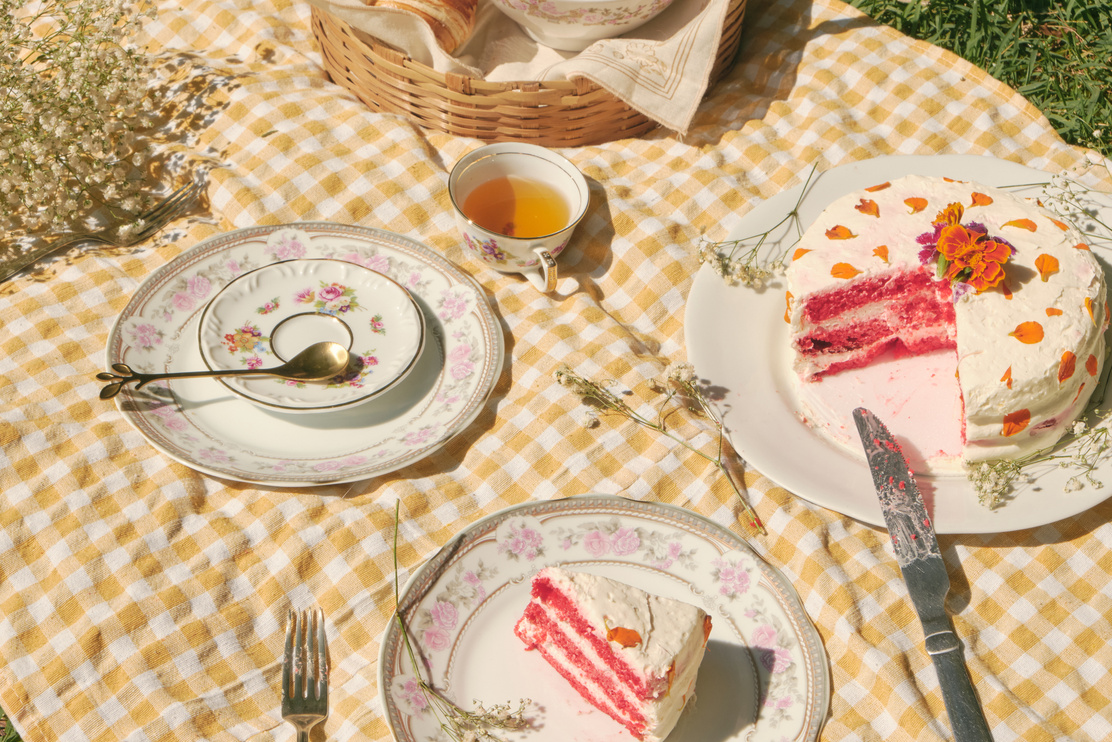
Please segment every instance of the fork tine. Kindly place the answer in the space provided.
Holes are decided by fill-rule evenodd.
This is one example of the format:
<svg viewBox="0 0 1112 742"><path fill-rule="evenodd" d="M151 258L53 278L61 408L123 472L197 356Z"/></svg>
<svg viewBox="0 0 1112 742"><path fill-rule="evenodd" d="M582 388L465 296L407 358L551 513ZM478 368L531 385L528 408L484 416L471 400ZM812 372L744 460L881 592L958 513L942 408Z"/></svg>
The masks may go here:
<svg viewBox="0 0 1112 742"><path fill-rule="evenodd" d="M180 188L155 207L139 217L143 222L143 227L135 233L134 241L142 241L156 233L183 213L187 207L194 203L201 187L194 183Z"/></svg>
<svg viewBox="0 0 1112 742"><path fill-rule="evenodd" d="M329 669L327 646L327 640L324 623L323 609L319 609L315 612L317 619L317 648L318 696L324 704L325 712L327 714L328 694L328 683Z"/></svg>
<svg viewBox="0 0 1112 742"><path fill-rule="evenodd" d="M305 695L305 650L303 640L305 625L305 617L304 612L298 610L296 618L294 653L294 662L292 696L296 699L303 699Z"/></svg>
<svg viewBox="0 0 1112 742"><path fill-rule="evenodd" d="M282 675L282 697L284 705L288 705L291 694L291 674L293 666L293 652L294 632L295 628L294 621L294 612L290 610L288 616L286 631L285 645Z"/></svg>
<svg viewBox="0 0 1112 742"><path fill-rule="evenodd" d="M306 675L306 696L311 699L315 699L319 697L318 685L316 681L319 676L319 659L317 655L317 641L314 626L316 615L315 611L307 612L305 613L306 653L305 661Z"/></svg>
<svg viewBox="0 0 1112 742"><path fill-rule="evenodd" d="M191 192L197 188L197 182L191 181L183 185L161 200L150 209L138 216L145 220L155 220L159 218L161 213L179 202Z"/></svg>

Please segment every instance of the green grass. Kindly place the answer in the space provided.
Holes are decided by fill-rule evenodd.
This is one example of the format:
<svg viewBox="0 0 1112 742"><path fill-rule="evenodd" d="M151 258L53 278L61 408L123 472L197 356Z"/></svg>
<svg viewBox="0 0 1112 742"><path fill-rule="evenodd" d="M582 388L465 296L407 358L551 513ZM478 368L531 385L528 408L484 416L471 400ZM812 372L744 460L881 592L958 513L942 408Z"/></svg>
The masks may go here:
<svg viewBox="0 0 1112 742"><path fill-rule="evenodd" d="M1065 142L1094 149L1112 158L1112 3L1108 0L923 0L848 0L851 4L878 21L909 35L952 51L1017 90L1042 111Z"/></svg>

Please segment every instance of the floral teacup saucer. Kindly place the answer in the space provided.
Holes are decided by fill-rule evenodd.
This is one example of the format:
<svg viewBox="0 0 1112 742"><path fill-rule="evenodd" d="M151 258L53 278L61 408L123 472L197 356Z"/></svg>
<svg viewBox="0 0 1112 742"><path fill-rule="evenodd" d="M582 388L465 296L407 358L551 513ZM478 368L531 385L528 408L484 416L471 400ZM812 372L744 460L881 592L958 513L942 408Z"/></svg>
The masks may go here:
<svg viewBox="0 0 1112 742"><path fill-rule="evenodd" d="M339 343L361 359L362 367L324 382L304 382L260 376L228 377L220 381L233 392L254 403L289 412L319 412L355 405L380 395L401 381L412 369L425 343L424 316L407 290L388 277L357 264L330 259L302 259L275 263L245 274L229 283L207 306L200 320L199 339L202 358L211 369L263 368L284 362L312 343L329 340Z"/></svg>

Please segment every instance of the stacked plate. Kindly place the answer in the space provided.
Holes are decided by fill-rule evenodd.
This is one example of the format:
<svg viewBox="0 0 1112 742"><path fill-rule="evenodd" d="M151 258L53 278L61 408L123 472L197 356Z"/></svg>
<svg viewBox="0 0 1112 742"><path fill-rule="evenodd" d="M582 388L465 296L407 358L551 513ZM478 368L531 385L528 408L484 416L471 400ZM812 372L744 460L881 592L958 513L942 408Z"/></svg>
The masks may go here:
<svg viewBox="0 0 1112 742"><path fill-rule="evenodd" d="M359 361L350 372L321 383L294 382L261 376L173 380L125 390L116 398L123 414L158 450L190 467L223 478L279 486L299 486L360 480L392 471L427 456L468 425L480 411L500 373L504 357L503 335L481 289L467 273L419 243L381 230L327 223L303 223L238 230L206 240L165 266L145 281L112 328L107 351L107 364L124 363L143 373L277 366L313 342L332 339L348 348Z"/></svg>

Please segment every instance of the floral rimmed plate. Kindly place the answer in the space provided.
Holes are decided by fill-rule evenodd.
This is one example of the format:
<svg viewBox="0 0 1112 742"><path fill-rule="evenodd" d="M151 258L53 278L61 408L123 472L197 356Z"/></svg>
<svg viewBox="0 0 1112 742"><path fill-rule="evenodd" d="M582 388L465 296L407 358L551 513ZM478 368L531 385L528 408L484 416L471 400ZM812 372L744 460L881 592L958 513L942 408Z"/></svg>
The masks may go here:
<svg viewBox="0 0 1112 742"><path fill-rule="evenodd" d="M528 652L512 631L528 600L531 576L547 564L595 573L700 606L712 616L713 628L696 686L696 696L668 739L763 742L815 741L827 716L830 698L828 665L819 635L803 609L795 591L780 572L757 556L739 536L683 508L597 494L511 507L479 521L463 531L416 571L401 594L399 606L427 682L462 708L527 700L528 731L499 733L507 742L630 741L626 729L585 702L536 652ZM381 641L378 682L383 710L397 742L422 742L441 739L439 725L416 683L410 659L396 621L391 621Z"/></svg>
<svg viewBox="0 0 1112 742"><path fill-rule="evenodd" d="M466 272L420 243L377 229L320 222L242 229L212 237L174 259L147 279L122 312L110 334L106 355L107 364L124 363L144 372L204 369L197 340L201 313L214 294L237 277L257 268L291 259L326 258L354 263L386 275L407 289L424 315L427 341L410 374L387 395L325 415L291 414L250 404L213 379L188 379L148 384L140 390L126 389L115 399L123 415L157 450L196 470L227 479L279 486L307 486L324 483L356 481L387 473L422 459L464 429L480 412L502 369L505 349L501 329L481 288Z"/></svg>
<svg viewBox="0 0 1112 742"><path fill-rule="evenodd" d="M280 365L313 343L328 340L339 343L362 360L360 371L317 383L258 376L220 378L231 391L257 403L284 410L309 412L328 411L364 402L389 390L412 370L424 343L424 317L407 291L395 281L374 270L346 261L319 259L285 261L265 266L234 279L206 306L200 321L200 351L210 369L266 368Z"/></svg>

